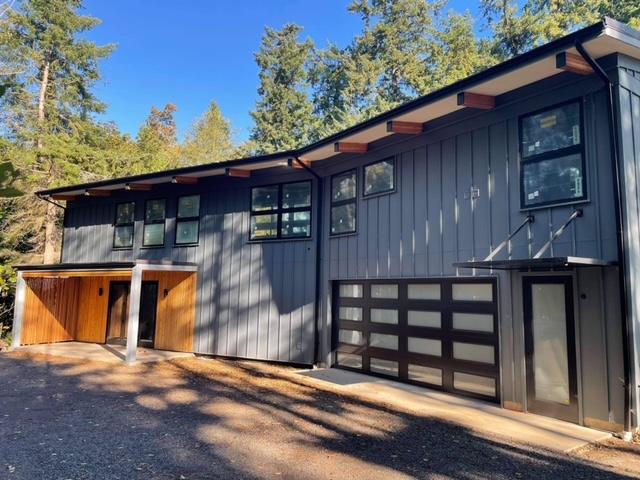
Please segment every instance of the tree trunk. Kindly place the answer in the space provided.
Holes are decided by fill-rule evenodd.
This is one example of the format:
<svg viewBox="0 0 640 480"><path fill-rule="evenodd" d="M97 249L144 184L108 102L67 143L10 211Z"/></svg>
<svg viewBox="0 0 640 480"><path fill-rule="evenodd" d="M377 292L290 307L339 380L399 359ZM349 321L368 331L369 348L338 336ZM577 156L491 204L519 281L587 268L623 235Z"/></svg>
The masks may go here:
<svg viewBox="0 0 640 480"><path fill-rule="evenodd" d="M57 207L51 203L47 203L45 223L45 239L43 261L44 264L50 264L57 263L56 248L58 234L57 217ZM50 63L46 60L42 67L42 76L41 85L38 98L38 123L40 130L37 143L38 149L44 148L42 137L44 130L45 115L46 93L48 87L50 68ZM50 182L52 180L53 168L45 169L44 164L46 161L46 157L40 155L39 160L43 169L48 172Z"/></svg>

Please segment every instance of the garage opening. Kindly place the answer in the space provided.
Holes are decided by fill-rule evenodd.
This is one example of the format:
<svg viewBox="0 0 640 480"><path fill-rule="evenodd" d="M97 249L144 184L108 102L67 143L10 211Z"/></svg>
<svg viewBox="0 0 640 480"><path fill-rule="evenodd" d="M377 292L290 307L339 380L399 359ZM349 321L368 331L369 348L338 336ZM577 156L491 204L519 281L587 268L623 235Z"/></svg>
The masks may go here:
<svg viewBox="0 0 640 480"><path fill-rule="evenodd" d="M454 277L456 278L360 281L338 281L333 284L334 325L333 340L335 355L335 367L388 378L466 396L500 402L497 282L496 277Z"/></svg>

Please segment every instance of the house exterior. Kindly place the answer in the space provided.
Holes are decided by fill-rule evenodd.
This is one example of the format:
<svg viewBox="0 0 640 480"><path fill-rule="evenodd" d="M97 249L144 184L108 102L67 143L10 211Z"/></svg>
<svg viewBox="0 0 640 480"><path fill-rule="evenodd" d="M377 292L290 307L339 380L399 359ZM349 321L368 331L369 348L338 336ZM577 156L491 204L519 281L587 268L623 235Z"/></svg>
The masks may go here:
<svg viewBox="0 0 640 480"><path fill-rule="evenodd" d="M61 265L19 266L14 345L72 340L127 343L127 361L135 360L136 345L217 355L344 368L494 402L508 409L545 415L600 429L629 432L638 428L640 369L640 225L640 33L608 18L598 23L304 148L272 155L41 191L40 196L52 202L66 201Z"/></svg>

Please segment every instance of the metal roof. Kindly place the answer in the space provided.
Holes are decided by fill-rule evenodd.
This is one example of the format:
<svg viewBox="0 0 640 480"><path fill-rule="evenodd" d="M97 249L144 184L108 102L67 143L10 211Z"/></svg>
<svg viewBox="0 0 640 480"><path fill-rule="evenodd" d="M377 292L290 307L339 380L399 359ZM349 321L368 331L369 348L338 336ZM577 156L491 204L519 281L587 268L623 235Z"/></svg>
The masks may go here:
<svg viewBox="0 0 640 480"><path fill-rule="evenodd" d="M580 257L565 256L567 257L555 257L532 259L517 259L501 260L460 262L452 264L454 267L463 268L487 269L498 270L522 270L527 271L589 267L613 266L617 263L599 259Z"/></svg>

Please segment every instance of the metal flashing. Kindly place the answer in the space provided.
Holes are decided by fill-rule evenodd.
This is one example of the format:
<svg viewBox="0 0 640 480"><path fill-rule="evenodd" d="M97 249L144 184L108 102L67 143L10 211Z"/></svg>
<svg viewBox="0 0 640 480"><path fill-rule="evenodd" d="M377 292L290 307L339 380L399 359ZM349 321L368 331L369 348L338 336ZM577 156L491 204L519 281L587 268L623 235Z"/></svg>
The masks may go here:
<svg viewBox="0 0 640 480"><path fill-rule="evenodd" d="M453 264L454 267L461 268L489 269L496 270L521 270L528 271L558 269L567 269L585 267L595 267L614 266L618 263L599 259L582 257L566 256L564 257L554 257L531 259L519 259L499 260L458 262Z"/></svg>

